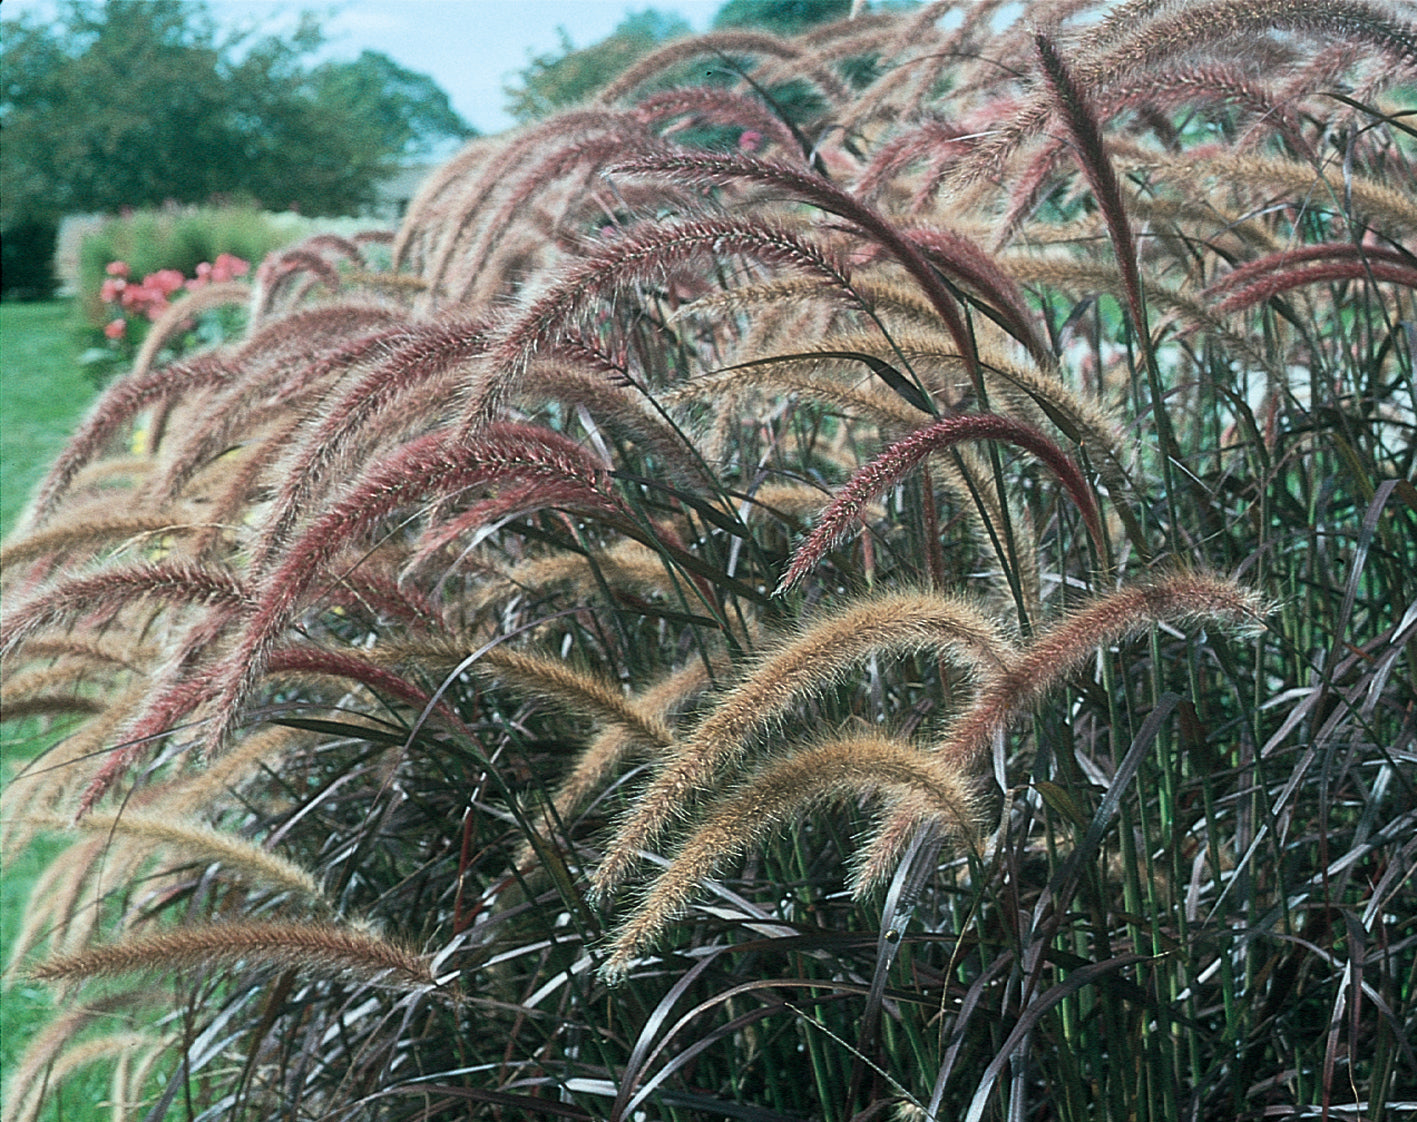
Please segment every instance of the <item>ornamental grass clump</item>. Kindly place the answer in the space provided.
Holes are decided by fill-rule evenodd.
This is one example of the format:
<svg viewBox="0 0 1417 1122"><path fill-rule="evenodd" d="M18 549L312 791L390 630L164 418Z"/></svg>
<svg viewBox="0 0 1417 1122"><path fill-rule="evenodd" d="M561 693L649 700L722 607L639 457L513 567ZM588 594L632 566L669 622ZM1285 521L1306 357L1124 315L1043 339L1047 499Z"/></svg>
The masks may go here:
<svg viewBox="0 0 1417 1122"><path fill-rule="evenodd" d="M64 1008L7 1080L6 1111L20 1119L69 1106L70 1072L108 1063L117 1117L848 1119L1398 1117L1417 1100L1417 666L1417 397L1411 325L1417 318L1417 152L1409 119L1417 76L1411 13L1369 0L1010 5L986 2L864 13L791 39L737 30L677 41L638 62L586 107L468 147L429 179L393 238L321 236L272 255L255 271L242 338L160 365L154 353L109 387L53 466L3 553L6 734L25 744L3 793L6 848L52 854L16 927L11 983L61 987Z"/></svg>

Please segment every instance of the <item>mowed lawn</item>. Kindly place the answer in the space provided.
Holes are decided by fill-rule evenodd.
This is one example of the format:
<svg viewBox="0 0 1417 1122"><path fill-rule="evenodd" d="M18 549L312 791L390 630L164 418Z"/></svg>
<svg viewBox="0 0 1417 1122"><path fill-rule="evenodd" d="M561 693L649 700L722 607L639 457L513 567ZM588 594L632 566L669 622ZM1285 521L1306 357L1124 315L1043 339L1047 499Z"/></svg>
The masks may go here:
<svg viewBox="0 0 1417 1122"><path fill-rule="evenodd" d="M8 535L49 464L83 416L97 391L78 366L71 305L64 301L30 303L0 302L0 528ZM49 1023L50 1007L49 991L22 980L9 980L0 996L0 1070L10 1072L35 1032ZM53 853L42 844L22 852L0 875L0 947L7 962L34 879ZM106 1097L106 1083L95 1071L93 1079L76 1079L50 1104L42 1117L83 1120L109 1116L96 1105ZM4 763L2 778L7 780L20 764L45 743L34 721L6 723L0 731Z"/></svg>
<svg viewBox="0 0 1417 1122"><path fill-rule="evenodd" d="M97 392L78 364L78 346L73 334L71 305L66 301L26 303L0 302L0 482L0 529L8 534L52 458L81 419Z"/></svg>

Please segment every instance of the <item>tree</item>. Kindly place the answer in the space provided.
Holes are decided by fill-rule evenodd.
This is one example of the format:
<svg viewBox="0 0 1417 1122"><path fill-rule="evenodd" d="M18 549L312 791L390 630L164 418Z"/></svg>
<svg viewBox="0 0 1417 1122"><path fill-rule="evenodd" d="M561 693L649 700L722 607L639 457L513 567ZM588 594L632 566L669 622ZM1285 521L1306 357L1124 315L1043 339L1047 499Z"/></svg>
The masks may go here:
<svg viewBox="0 0 1417 1122"><path fill-rule="evenodd" d="M818 24L842 18L849 14L852 0L728 0L714 17L713 27L717 29L748 28L763 30L786 36L798 34Z"/></svg>
<svg viewBox="0 0 1417 1122"><path fill-rule="evenodd" d="M0 222L9 236L23 227L53 227L64 214L236 197L313 214L353 213L371 201L377 182L402 160L442 137L464 137L471 133L430 78L405 70L383 55L368 51L356 61L307 66L308 55L323 41L313 17L306 13L294 35L253 39L247 32L222 37L201 0L66 1L58 19L47 25L24 19L4 23L0 112L5 148L0 168Z"/></svg>
<svg viewBox="0 0 1417 1122"><path fill-rule="evenodd" d="M353 62L330 62L319 67L311 74L311 84L318 103L343 106L365 127L374 130L384 147L409 159L431 155L439 138L465 139L475 133L452 108L446 93L429 76L407 70L383 53L366 50Z"/></svg>
<svg viewBox="0 0 1417 1122"><path fill-rule="evenodd" d="M628 15L608 38L583 48L575 48L562 28L560 52L536 56L505 89L508 99L507 110L518 122L525 123L543 118L561 108L584 101L639 58L666 41L686 33L691 29L680 17L652 9ZM788 36L795 35L821 23L843 18L851 12L852 0L728 0L713 17L714 29L750 28Z"/></svg>
<svg viewBox="0 0 1417 1122"><path fill-rule="evenodd" d="M505 87L508 98L507 112L521 124L537 120L561 108L579 103L607 84L632 63L660 44L690 31L689 25L679 16L649 9L627 15L608 38L585 48L575 48L564 28L559 29L561 48L559 53L536 56L519 74L516 82Z"/></svg>

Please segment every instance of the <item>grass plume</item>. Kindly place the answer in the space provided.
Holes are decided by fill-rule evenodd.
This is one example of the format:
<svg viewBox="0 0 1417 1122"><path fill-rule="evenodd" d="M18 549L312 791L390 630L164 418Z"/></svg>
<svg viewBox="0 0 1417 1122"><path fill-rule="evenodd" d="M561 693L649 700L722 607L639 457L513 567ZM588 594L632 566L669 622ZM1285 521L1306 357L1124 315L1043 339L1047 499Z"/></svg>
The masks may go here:
<svg viewBox="0 0 1417 1122"><path fill-rule="evenodd" d="M270 967L297 970L328 978L349 976L404 988L431 986L435 981L424 958L364 931L332 925L270 922L266 923L227 923L131 938L116 944L47 959L30 969L30 977L43 981L80 980L134 973L155 974L242 961L254 961Z"/></svg>
<svg viewBox="0 0 1417 1122"><path fill-rule="evenodd" d="M793 704L820 691L869 657L927 651L951 661L986 681L1010 662L1012 647L999 628L966 600L923 593L900 593L879 596L817 618L798 635L766 654L683 741L620 824L593 879L596 891L604 897L625 877L639 850L654 844L669 823L684 813L701 792L711 790L744 757L749 739L778 722Z"/></svg>
<svg viewBox="0 0 1417 1122"><path fill-rule="evenodd" d="M890 801L909 795L925 800L950 832L966 842L973 837L977 803L966 774L952 773L910 745L878 737L862 736L798 748L773 761L715 802L637 904L636 909L614 935L600 970L609 981L622 981L636 955L687 907L693 895L722 865L760 843L771 832L821 804L852 798L875 797Z"/></svg>
<svg viewBox="0 0 1417 1122"><path fill-rule="evenodd" d="M840 542L858 525L863 507L902 479L929 456L964 440L991 439L1007 440L1034 454L1052 469L1079 510L1095 542L1102 548L1101 522L1095 499L1075 464L1060 447L1034 427L992 413L948 416L897 442L854 475L822 513L811 533L797 548L774 593L780 596L800 581L834 545Z"/></svg>

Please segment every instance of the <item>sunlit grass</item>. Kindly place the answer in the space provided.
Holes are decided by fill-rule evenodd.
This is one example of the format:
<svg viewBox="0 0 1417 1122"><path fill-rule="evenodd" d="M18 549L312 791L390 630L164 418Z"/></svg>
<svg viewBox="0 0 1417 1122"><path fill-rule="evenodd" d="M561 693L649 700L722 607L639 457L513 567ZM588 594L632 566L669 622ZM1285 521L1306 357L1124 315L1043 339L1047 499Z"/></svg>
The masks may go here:
<svg viewBox="0 0 1417 1122"><path fill-rule="evenodd" d="M32 491L92 400L96 389L78 364L78 345L74 333L70 301L30 302L0 301L0 415L0 525L7 534Z"/></svg>

